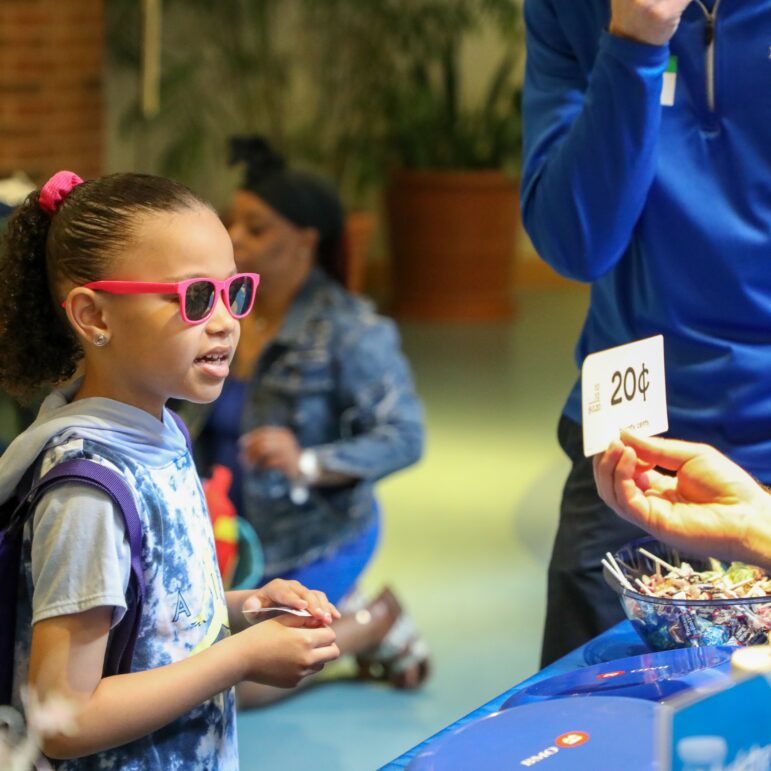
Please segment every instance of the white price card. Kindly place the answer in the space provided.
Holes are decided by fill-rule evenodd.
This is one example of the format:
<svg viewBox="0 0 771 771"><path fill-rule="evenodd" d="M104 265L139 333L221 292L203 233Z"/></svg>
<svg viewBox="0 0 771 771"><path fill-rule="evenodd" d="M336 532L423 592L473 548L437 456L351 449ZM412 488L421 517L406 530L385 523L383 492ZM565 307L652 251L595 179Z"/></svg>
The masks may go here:
<svg viewBox="0 0 771 771"><path fill-rule="evenodd" d="M582 416L584 453L586 457L605 451L609 443L617 437L622 429L644 436L651 436L668 430L663 337L658 335L652 337L591 354L586 357L582 366Z"/></svg>

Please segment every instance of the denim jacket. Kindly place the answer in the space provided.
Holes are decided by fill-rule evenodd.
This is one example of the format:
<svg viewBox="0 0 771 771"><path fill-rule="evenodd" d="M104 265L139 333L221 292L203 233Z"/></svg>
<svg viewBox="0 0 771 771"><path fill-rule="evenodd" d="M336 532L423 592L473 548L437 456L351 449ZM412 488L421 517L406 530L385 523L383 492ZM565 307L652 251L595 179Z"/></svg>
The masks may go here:
<svg viewBox="0 0 771 771"><path fill-rule="evenodd" d="M275 339L262 352L247 390L242 419L242 434L261 426L285 426L295 434L301 447L315 449L323 469L354 477L355 481L343 486L311 486L307 502L298 506L290 500L288 479L279 471L252 467L243 472L241 515L247 518L258 532L264 549L267 574L277 574L333 553L339 545L361 534L373 521L373 484L381 478L416 462L422 454L424 438L422 406L414 391L410 368L400 349L398 332L392 321L376 315L370 303L346 291L319 269L314 269L294 300Z"/></svg>

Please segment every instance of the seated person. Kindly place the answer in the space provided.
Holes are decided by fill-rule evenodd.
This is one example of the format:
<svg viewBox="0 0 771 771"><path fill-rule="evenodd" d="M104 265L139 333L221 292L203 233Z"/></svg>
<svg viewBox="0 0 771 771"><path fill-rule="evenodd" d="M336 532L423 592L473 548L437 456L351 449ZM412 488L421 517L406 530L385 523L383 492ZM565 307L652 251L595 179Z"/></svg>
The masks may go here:
<svg viewBox="0 0 771 771"><path fill-rule="evenodd" d="M239 514L255 528L264 550L266 581L278 576L309 583L340 605L344 616L335 626L340 652L357 654L361 676L384 678L398 687L416 687L428 673L428 653L411 620L388 588L366 604L354 588L375 551L380 531L380 511L373 493L376 481L419 460L423 446L423 410L414 390L409 366L401 351L396 325L375 313L370 303L348 292L341 283L340 266L345 264L344 212L336 191L319 176L292 170L259 139L234 140L234 161L245 161L246 178L234 196L227 220L239 270L260 273L261 280L252 312L243 320L240 346L222 395L203 415L184 412L193 433L200 470L205 476L215 464L229 468L233 475L231 497ZM263 703L282 694L251 683L239 696L241 705Z"/></svg>

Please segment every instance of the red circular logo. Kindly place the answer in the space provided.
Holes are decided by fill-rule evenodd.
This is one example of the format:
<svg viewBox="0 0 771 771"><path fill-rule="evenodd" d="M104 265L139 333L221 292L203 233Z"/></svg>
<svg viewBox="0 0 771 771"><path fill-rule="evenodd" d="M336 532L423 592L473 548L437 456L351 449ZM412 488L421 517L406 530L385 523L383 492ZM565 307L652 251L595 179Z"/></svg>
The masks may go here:
<svg viewBox="0 0 771 771"><path fill-rule="evenodd" d="M626 673L623 671L614 671L600 674L596 676L596 679L607 679L619 676Z"/></svg>
<svg viewBox="0 0 771 771"><path fill-rule="evenodd" d="M555 744L559 747L564 748L570 748L579 746L585 743L589 740L590 736L588 733L581 731L571 731L561 735L555 740Z"/></svg>

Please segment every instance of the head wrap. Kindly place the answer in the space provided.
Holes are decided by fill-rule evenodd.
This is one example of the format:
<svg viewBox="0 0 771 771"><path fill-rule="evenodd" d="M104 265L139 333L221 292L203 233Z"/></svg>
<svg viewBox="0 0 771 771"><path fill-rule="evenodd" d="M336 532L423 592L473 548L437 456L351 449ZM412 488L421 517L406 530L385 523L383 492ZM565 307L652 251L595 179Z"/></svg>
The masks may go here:
<svg viewBox="0 0 771 771"><path fill-rule="evenodd" d="M83 183L83 180L76 174L70 171L59 171L50 178L42 187L39 194L39 207L50 216L53 216L74 187Z"/></svg>
<svg viewBox="0 0 771 771"><path fill-rule="evenodd" d="M241 187L257 196L278 213L299 228L313 228L319 232L318 263L344 285L348 256L347 242L345 236L345 214L340 198L333 185L321 176L307 172L287 168L286 162L262 137L233 137L230 141L230 165L241 162L245 163L245 174Z"/></svg>

